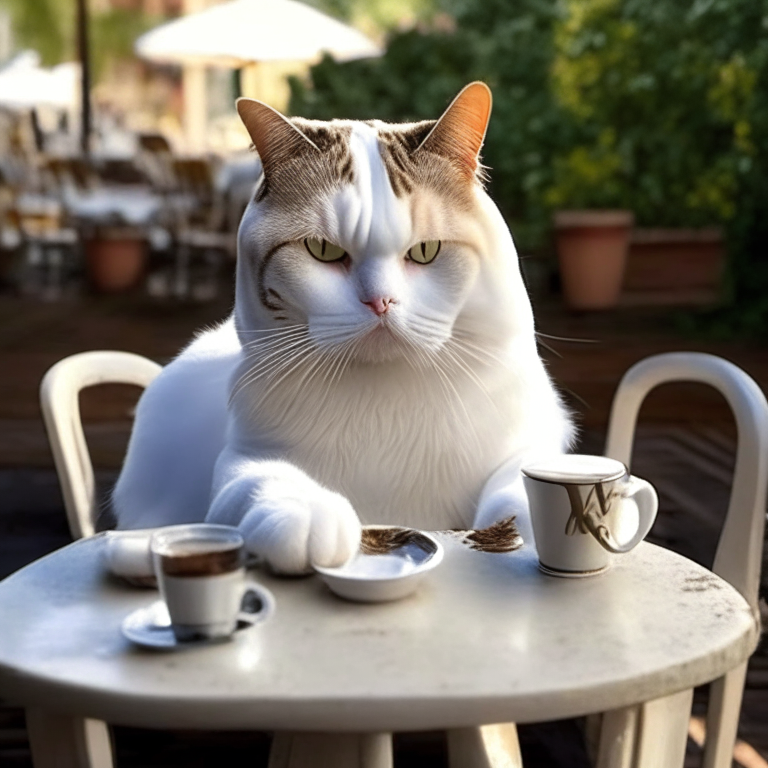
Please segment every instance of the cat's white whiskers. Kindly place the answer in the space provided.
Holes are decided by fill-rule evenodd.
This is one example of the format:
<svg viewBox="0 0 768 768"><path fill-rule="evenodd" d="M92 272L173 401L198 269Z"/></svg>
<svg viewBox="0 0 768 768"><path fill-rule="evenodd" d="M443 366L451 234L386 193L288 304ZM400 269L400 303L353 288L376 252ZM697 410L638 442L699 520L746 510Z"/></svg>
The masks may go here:
<svg viewBox="0 0 768 768"><path fill-rule="evenodd" d="M337 378L340 380L344 373L348 364L352 357L352 352L358 339L353 338L348 340L339 347L329 354L330 361L323 372L323 382L326 386L322 403L324 407L334 388ZM328 378L330 373L330 381Z"/></svg>
<svg viewBox="0 0 768 768"><path fill-rule="evenodd" d="M306 362L309 353L303 352L281 361L279 366L274 367L269 373L264 372L263 388L257 390L249 399L251 414L258 414L259 410L275 387L276 377L280 377L284 371L293 372L301 365ZM250 389L262 378L262 374L249 382L248 387Z"/></svg>
<svg viewBox="0 0 768 768"><path fill-rule="evenodd" d="M342 345L332 364L328 369L324 377L324 382L327 387L328 392L334 387L339 374L343 375L343 372L346 366L346 362L349 358L350 352L354 344L354 340L352 339ZM330 379L327 378L330 373Z"/></svg>
<svg viewBox="0 0 768 768"><path fill-rule="evenodd" d="M408 336L403 336L403 340L407 344L408 348L416 357L416 364L425 371L431 370L434 367L428 349L424 348ZM410 360L410 355L405 356Z"/></svg>
<svg viewBox="0 0 768 768"><path fill-rule="evenodd" d="M252 329L246 329L238 328L236 333L241 334L247 333L256 334L272 334L285 332L300 328L306 328L306 323L299 323L286 326L281 326L274 328Z"/></svg>
<svg viewBox="0 0 768 768"><path fill-rule="evenodd" d="M293 350L301 347L310 344L310 340L306 336L302 336L282 344L277 348L263 355L258 352L245 356L247 360L256 359L250 370L258 369L260 372L268 370L274 363L279 363L280 359Z"/></svg>
<svg viewBox="0 0 768 768"><path fill-rule="evenodd" d="M293 338L284 340L279 344L263 349L254 349L244 350L243 355L243 360L249 364L249 368L263 370L279 359L285 354L302 345L308 343L307 335L301 335Z"/></svg>
<svg viewBox="0 0 768 768"><path fill-rule="evenodd" d="M249 352L248 357L258 359L240 379L233 395L262 379L266 381L266 387L258 396L259 401L266 399L285 378L297 370L302 363L306 362L307 366L299 381L299 387L308 385L317 374L323 372L326 379L331 369L335 377L340 375L352 357L352 345L357 341L360 334L358 326L349 323L346 329L323 323L326 327L314 325L311 330L304 326L292 336L268 342L264 346L257 342Z"/></svg>
<svg viewBox="0 0 768 768"><path fill-rule="evenodd" d="M470 337L458 335L454 332L450 340L457 346L461 348L464 352L478 361L487 364L496 363L509 371L509 366L508 362L484 347L474 342L470 341Z"/></svg>
<svg viewBox="0 0 768 768"><path fill-rule="evenodd" d="M337 364L334 368L329 386L329 389L334 386L338 378L339 382L353 361L360 341L359 337L352 337L341 345Z"/></svg>
<svg viewBox="0 0 768 768"><path fill-rule="evenodd" d="M446 328L447 324L443 321L429 319L419 315L415 315L419 331L427 330L440 332L439 333L444 336L446 335Z"/></svg>
<svg viewBox="0 0 768 768"><path fill-rule="evenodd" d="M299 363L295 365L293 363L301 353L294 354L291 358L288 359L280 370L274 372L267 380L267 386L265 390L259 394L259 400L263 401L267 399L271 393L303 363L311 364L309 360L310 356L313 356L319 352L314 345L310 345L309 348L311 354L303 356Z"/></svg>
<svg viewBox="0 0 768 768"><path fill-rule="evenodd" d="M309 384L318 372L323 370L330 356L328 352L321 352L316 353L314 361L308 363L308 367L297 383L296 388L300 393L304 387L309 385Z"/></svg>
<svg viewBox="0 0 768 768"><path fill-rule="evenodd" d="M297 332L290 336L265 342L252 342L243 346L246 357L250 358L255 357L277 348L282 348L287 344L296 340L306 337L306 332Z"/></svg>
<svg viewBox="0 0 768 768"><path fill-rule="evenodd" d="M282 342L302 335L306 335L307 329L307 325L299 326L283 333L273 333L269 335L265 335L255 338L251 338L241 343L244 348L250 349L267 348Z"/></svg>
<svg viewBox="0 0 768 768"><path fill-rule="evenodd" d="M368 332L373 329L378 325L378 321L365 321L367 322L352 321L348 318L334 322L328 322L328 318L324 316L321 322L313 322L311 326L312 331L325 332L329 330L336 332L347 333L353 335L363 334Z"/></svg>
<svg viewBox="0 0 768 768"><path fill-rule="evenodd" d="M250 347L246 350L246 359L252 359L260 357L265 361L269 356L288 348L297 342L307 339L307 333L300 333L295 336L270 343L264 346Z"/></svg>
<svg viewBox="0 0 768 768"><path fill-rule="evenodd" d="M281 371L294 360L304 357L314 348L309 339L302 339L295 342L288 347L270 355L271 360L267 363L262 360L258 361L241 376L233 389L230 398L230 403L244 389L250 386L258 380L266 376L268 380Z"/></svg>
<svg viewBox="0 0 768 768"><path fill-rule="evenodd" d="M347 339L359 335L360 331L356 324L347 324L347 327L341 326L312 326L311 331L312 337L322 342L331 341L338 339Z"/></svg>
<svg viewBox="0 0 768 768"><path fill-rule="evenodd" d="M264 329L257 331L240 331L239 334L258 333L259 335L255 337L251 337L247 343L260 343L275 338L279 338L307 330L307 325L305 324L299 324L284 328L272 329Z"/></svg>
<svg viewBox="0 0 768 768"><path fill-rule="evenodd" d="M481 391L489 403L493 404L493 399L488 391L488 389L483 382L473 370L467 366L465 362L456 354L446 346L441 350L445 355L445 362L450 366L452 370L464 375L468 380Z"/></svg>
<svg viewBox="0 0 768 768"><path fill-rule="evenodd" d="M318 351L310 339L304 339L281 351L281 355L264 364L259 373L258 379L265 377L270 380L287 366L295 362L312 356Z"/></svg>
<svg viewBox="0 0 768 768"><path fill-rule="evenodd" d="M424 371L433 371L437 373L438 377L437 381L449 407L453 410L450 394L445 387L443 376L443 372L440 370L434 357L414 343L410 338L406 337L404 339L416 356L417 360L421 362Z"/></svg>
<svg viewBox="0 0 768 768"><path fill-rule="evenodd" d="M436 354L430 354L429 357L432 363L432 368L438 375L440 380L444 385L443 390L446 400L450 407L454 418L458 422L464 421L468 429L469 434L474 438L475 446L476 451L482 449L481 441L477 432L474 421L467 410L465 403L453 382L450 371L444 369L444 364L440 357ZM461 415L456 408L457 404L460 408L465 419L461 419Z"/></svg>
<svg viewBox="0 0 768 768"><path fill-rule="evenodd" d="M470 381L477 385L478 389L483 393L490 403L495 404L484 382L479 377L461 358L459 354L450 348L450 344L445 344L441 350L454 365L456 367L465 374Z"/></svg>
<svg viewBox="0 0 768 768"><path fill-rule="evenodd" d="M453 323L451 319L437 315L432 315L426 314L422 311L414 311L412 314L412 322L419 334L428 331L444 340L449 337Z"/></svg>
<svg viewBox="0 0 768 768"><path fill-rule="evenodd" d="M356 324L355 321L350 321L350 313L344 313L332 314L324 313L314 322L321 323L325 323L334 327L341 325L352 325Z"/></svg>

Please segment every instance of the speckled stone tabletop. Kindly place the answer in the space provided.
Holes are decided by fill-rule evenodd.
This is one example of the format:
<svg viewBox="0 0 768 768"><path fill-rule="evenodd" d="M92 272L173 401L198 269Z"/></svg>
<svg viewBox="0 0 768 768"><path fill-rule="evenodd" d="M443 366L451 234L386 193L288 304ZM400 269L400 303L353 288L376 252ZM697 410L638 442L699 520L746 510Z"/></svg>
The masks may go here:
<svg viewBox="0 0 768 768"><path fill-rule="evenodd" d="M446 558L414 596L395 603L368 605L348 603L333 596L318 578L279 579L257 571L252 574L273 592L278 606L269 622L237 634L232 642L169 654L138 649L122 636L119 625L128 613L157 599L157 592L124 586L106 573L103 560L104 538L100 535L71 545L27 567L0 583L0 695L24 705L37 705L125 725L150 727L352 731L427 730L497 722L550 720L614 708L662 696L710 681L747 659L758 641L758 624L745 600L727 583L683 557L648 543L617 559L607 574L568 581L541 574L532 547L505 554L477 553L445 536Z"/></svg>

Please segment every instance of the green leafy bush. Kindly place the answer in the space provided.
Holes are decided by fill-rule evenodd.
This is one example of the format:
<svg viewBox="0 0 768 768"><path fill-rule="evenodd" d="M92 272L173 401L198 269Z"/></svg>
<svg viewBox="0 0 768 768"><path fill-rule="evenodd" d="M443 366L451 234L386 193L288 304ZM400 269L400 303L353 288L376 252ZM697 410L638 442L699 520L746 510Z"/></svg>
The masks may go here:
<svg viewBox="0 0 768 768"><path fill-rule="evenodd" d="M491 169L492 193L524 250L546 245L552 209L563 207L616 207L633 209L640 224L675 226L726 225L729 234L731 296L734 309L728 326L746 333L768 330L768 122L768 0L473 0L451 7L456 30L434 29L393 33L382 59L339 64L328 58L312 69L308 82L292 81L291 112L309 117L380 118L391 121L437 117L461 86L474 79L486 80L494 92L494 109L483 157Z"/></svg>
<svg viewBox="0 0 768 768"><path fill-rule="evenodd" d="M756 155L754 109L758 101L767 99L756 89L760 77L766 77L766 32L763 21L768 5L752 0L698 0L692 4L671 0L564 0L564 15L555 27L555 48L551 84L555 98L578 122L578 140L555 157L555 183L544 195L549 205L619 205L633 210L641 224L698 225L727 222L736 216L739 182L751 172Z"/></svg>

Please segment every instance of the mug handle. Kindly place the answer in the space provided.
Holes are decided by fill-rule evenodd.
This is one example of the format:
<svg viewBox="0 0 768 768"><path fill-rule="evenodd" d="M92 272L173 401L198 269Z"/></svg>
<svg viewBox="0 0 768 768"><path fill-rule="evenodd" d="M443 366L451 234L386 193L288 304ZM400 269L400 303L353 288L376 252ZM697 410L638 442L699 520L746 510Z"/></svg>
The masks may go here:
<svg viewBox="0 0 768 768"><path fill-rule="evenodd" d="M608 551L616 554L627 553L638 545L647 535L655 521L658 509L658 496L654 487L646 480L630 475L627 486L624 491L623 498L630 498L634 500L638 509L638 529L632 538L624 544L619 544L605 525L599 525L593 532L599 543Z"/></svg>
<svg viewBox="0 0 768 768"><path fill-rule="evenodd" d="M238 622L246 622L247 624L254 625L262 622L271 615L274 609L274 599L268 591L262 587L250 584L245 587L241 600L240 609L237 616Z"/></svg>

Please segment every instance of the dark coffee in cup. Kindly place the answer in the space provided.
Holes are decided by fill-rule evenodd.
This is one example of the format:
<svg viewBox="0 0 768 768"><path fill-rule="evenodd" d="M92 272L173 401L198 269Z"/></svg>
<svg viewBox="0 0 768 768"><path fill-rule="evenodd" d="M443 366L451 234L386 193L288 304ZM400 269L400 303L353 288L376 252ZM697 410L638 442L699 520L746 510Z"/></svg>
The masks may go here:
<svg viewBox="0 0 768 768"><path fill-rule="evenodd" d="M201 539L197 538L183 539L169 542L157 548L161 570L168 576L210 576L235 571L243 566L243 547L236 541Z"/></svg>
<svg viewBox="0 0 768 768"><path fill-rule="evenodd" d="M154 567L161 593L167 605L174 634L181 641L229 637L234 632L243 596L246 590L244 559L244 542L240 533L233 527L204 524L171 526L161 530L152 536L151 547Z"/></svg>

